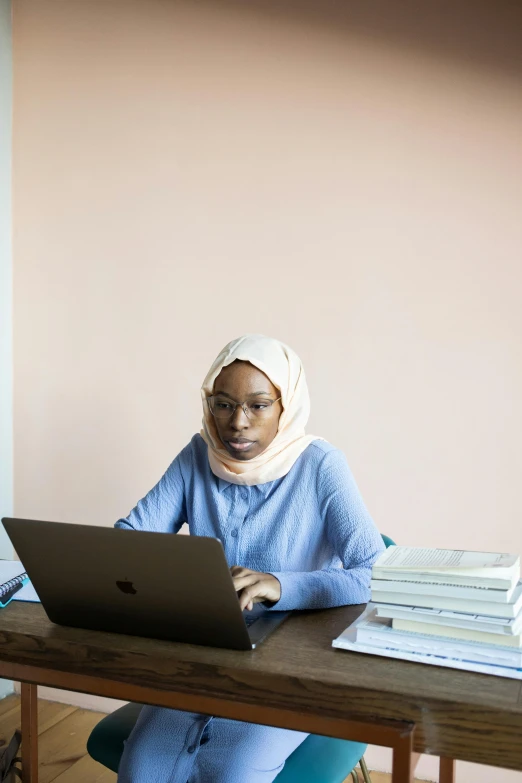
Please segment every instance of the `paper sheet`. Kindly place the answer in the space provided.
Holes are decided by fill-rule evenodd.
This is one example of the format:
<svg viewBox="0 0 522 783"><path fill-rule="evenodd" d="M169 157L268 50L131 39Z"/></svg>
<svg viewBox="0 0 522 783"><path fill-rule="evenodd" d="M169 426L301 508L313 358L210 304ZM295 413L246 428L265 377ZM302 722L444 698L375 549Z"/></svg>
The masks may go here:
<svg viewBox="0 0 522 783"><path fill-rule="evenodd" d="M412 570L423 569L450 569L507 568L516 564L518 557L510 554L475 552L431 548L403 547L391 546L381 555L374 565L379 568L403 568Z"/></svg>
<svg viewBox="0 0 522 783"><path fill-rule="evenodd" d="M8 560L0 560L0 585L24 573L25 569L20 561Z"/></svg>

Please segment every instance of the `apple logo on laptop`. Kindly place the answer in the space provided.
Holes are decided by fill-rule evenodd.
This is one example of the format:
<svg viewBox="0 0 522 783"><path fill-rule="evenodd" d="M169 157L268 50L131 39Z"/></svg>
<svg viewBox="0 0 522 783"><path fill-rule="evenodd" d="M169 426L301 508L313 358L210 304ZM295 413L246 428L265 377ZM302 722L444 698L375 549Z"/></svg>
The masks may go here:
<svg viewBox="0 0 522 783"><path fill-rule="evenodd" d="M126 594L136 594L137 592L133 585L133 582L128 580L117 580L116 585L120 591Z"/></svg>

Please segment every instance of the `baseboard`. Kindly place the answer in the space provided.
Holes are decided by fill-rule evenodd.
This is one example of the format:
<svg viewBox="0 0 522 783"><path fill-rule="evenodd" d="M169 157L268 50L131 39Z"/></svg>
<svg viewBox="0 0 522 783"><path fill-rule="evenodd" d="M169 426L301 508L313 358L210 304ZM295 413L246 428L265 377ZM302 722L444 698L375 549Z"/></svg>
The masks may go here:
<svg viewBox="0 0 522 783"><path fill-rule="evenodd" d="M124 706L127 702L92 695L83 693L51 688L46 686L38 686L38 698L45 700L66 704L89 710L97 711L108 714L122 706ZM20 683L15 683L15 692L20 693Z"/></svg>
<svg viewBox="0 0 522 783"><path fill-rule="evenodd" d="M392 763L392 749L384 747L369 745L364 756L366 762L369 769L387 773L391 773ZM416 770L415 777L422 780L431 781L438 781L438 758L424 755L420 757Z"/></svg>
<svg viewBox="0 0 522 783"><path fill-rule="evenodd" d="M13 683L12 681L0 679L0 700L7 696L13 693L14 689Z"/></svg>
<svg viewBox="0 0 522 783"><path fill-rule="evenodd" d="M458 783L508 783L522 783L522 772L458 761L456 767L456 779ZM388 748L370 745L364 755L368 768L381 772L390 772L392 764L392 751ZM438 769L439 761L437 756L422 755L419 760L415 774L416 779L431 781L438 781Z"/></svg>

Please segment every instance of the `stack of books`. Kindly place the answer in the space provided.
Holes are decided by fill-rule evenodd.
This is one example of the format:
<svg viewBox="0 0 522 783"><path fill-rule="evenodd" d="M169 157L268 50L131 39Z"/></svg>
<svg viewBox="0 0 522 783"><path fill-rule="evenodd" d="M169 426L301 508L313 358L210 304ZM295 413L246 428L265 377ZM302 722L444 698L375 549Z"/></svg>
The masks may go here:
<svg viewBox="0 0 522 783"><path fill-rule="evenodd" d="M517 555L393 546L387 549L376 562L372 570L372 600L363 614L333 642L333 647L398 658L522 679L522 582L520 578L520 559Z"/></svg>

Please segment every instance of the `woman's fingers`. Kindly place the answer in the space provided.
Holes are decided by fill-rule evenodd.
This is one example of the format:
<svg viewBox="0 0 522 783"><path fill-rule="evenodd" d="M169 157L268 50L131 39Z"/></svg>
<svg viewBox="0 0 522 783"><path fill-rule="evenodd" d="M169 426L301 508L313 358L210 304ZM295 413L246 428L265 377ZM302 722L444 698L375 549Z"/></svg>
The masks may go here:
<svg viewBox="0 0 522 783"><path fill-rule="evenodd" d="M241 610L245 610L252 611L254 604L265 600L264 592L259 584L255 584L241 590L238 596Z"/></svg>
<svg viewBox="0 0 522 783"><path fill-rule="evenodd" d="M274 603L280 599L281 595L281 587L277 578L272 575L253 571L235 565L231 570L234 586L239 595L240 606L242 610L247 609L251 611L255 603L268 600Z"/></svg>
<svg viewBox="0 0 522 783"><path fill-rule="evenodd" d="M252 572L244 576L239 576L233 578L235 588L238 593L241 611L245 610L252 611L254 603L264 600L264 593L263 586L259 579L260 575Z"/></svg>
<svg viewBox="0 0 522 783"><path fill-rule="evenodd" d="M236 592L248 586L256 583L262 575L254 572L251 572L244 575L233 576L233 581Z"/></svg>

